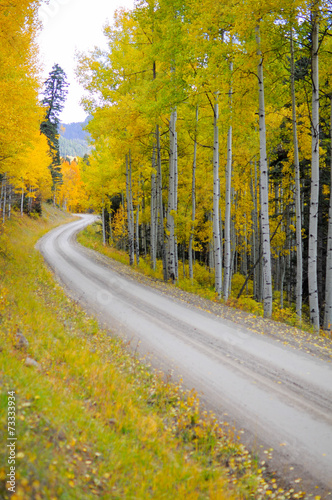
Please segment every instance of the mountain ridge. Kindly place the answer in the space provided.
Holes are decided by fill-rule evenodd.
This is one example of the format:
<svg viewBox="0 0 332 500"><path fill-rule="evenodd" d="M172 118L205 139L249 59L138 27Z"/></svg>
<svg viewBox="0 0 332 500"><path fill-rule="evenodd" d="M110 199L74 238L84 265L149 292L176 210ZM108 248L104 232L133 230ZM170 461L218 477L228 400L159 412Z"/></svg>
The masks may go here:
<svg viewBox="0 0 332 500"><path fill-rule="evenodd" d="M82 157L87 154L91 152L92 147L89 143L91 135L83 128L87 125L91 118L88 116L84 122L73 122L68 124L62 123L60 124L59 133L60 157L65 158L68 156L73 156Z"/></svg>

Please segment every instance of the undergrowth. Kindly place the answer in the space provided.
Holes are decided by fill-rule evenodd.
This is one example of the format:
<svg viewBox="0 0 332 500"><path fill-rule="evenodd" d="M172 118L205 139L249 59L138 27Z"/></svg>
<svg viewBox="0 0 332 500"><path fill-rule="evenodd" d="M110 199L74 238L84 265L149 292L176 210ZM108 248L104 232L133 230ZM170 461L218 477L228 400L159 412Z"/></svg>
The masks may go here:
<svg viewBox="0 0 332 500"><path fill-rule="evenodd" d="M193 263L193 270L194 280L189 279L189 266L188 262L179 262L178 272L179 276L175 286L187 292L193 293L203 298L217 302L224 303L223 299L219 299L214 288L214 274L204 265L199 262ZM245 281L245 276L239 273L233 275L232 282L231 293L229 298L226 303L227 306L245 311L261 317L264 317L263 303L259 302L253 298L253 284L252 280L248 280L246 290L246 294L237 299L237 297ZM98 220L97 222L83 230L78 236L78 241L83 245L93 249L124 264L129 265L129 257L127 253L110 246L104 246L102 243L102 235L101 224ZM272 319L292 326L301 327L302 330L313 332L313 329L309 322L303 318L300 324L296 313L295 306L288 306L280 307L280 292L274 292ZM161 261L157 260L156 271L151 268L149 255L148 257L140 256L139 265L134 264L133 268L147 276L163 280L163 270ZM325 336L324 332L320 333Z"/></svg>
<svg viewBox="0 0 332 500"><path fill-rule="evenodd" d="M65 295L61 287L55 283L52 273L44 266L42 257L34 247L36 242L47 230L67 220L64 215L48 206L42 219L14 218L5 225L0 236L0 381L1 385L0 426L4 444L7 438L7 419L8 391L16 391L16 430L15 493L10 496L11 500L143 499L226 499L301 498L302 493L284 492L272 477L267 478L264 463L257 463L224 423L202 409L195 391L185 392L161 373L157 374L131 354L121 340L100 329L96 321ZM9 499L7 476L9 469L7 447L0 448L0 498Z"/></svg>

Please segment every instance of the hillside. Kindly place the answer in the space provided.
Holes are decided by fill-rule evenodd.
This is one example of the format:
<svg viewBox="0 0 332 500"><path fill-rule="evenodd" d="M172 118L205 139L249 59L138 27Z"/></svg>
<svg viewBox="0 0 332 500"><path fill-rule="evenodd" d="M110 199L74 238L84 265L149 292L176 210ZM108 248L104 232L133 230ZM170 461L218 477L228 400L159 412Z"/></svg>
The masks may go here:
<svg viewBox="0 0 332 500"><path fill-rule="evenodd" d="M59 132L60 134L60 157L75 156L82 157L86 154L89 154L91 150L91 146L89 145L90 135L84 128L87 124L90 118L89 117L83 122L75 122L68 124L61 123Z"/></svg>
<svg viewBox="0 0 332 500"><path fill-rule="evenodd" d="M221 500L233 498L291 498L291 494L277 487L275 479L265 482L266 468L256 463L240 443L231 439L226 427L217 422L213 416L202 412L197 396L194 392L185 393L176 385L171 384L168 376L154 373L127 350L125 344L112 333L100 330L96 321L81 310L76 302L69 300L54 281L52 273L43 265L43 259L34 244L48 229L70 220L67 216L50 206L44 206L43 218L13 217L0 235L0 271L4 278L0 286L0 373L3 390L0 400L0 425L7 430L7 408L16 406L19 435L19 451L16 455L15 498L75 499L116 498L175 498L180 499L217 498ZM4 446L0 451L0 498L9 499L11 494L6 488L8 450Z"/></svg>

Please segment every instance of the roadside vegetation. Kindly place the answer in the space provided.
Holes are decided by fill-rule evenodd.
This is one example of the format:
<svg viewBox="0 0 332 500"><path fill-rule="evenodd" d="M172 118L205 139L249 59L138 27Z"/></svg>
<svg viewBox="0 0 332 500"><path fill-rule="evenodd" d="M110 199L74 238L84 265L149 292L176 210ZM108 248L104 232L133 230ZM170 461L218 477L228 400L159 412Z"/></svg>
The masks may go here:
<svg viewBox="0 0 332 500"><path fill-rule="evenodd" d="M16 490L10 499L69 499L116 498L120 499L173 498L179 499L222 498L301 498L304 494L293 490L285 491L278 487L276 479L267 473L267 465L253 458L224 423L204 411L195 392L184 392L179 385L173 384L166 375L154 372L134 356L123 342L108 332L100 330L96 321L84 313L76 303L68 298L43 263L42 257L34 247L37 240L49 229L67 221L69 217L48 206L44 208L44 218L14 217L1 227L0 242L0 334L1 430L6 440L7 433L7 391L16 391ZM6 487L7 451L3 446L0 451L0 498L9 498ZM266 463L271 452L266 449Z"/></svg>
<svg viewBox="0 0 332 500"><path fill-rule="evenodd" d="M232 285L228 299L225 303L224 299L219 298L214 286L214 272L206 265L197 261L193 264L194 270L194 277L190 280L189 273L189 264L187 260L179 262L178 273L178 279L175 284L179 289L196 294L206 299L251 313L257 316L263 317L264 313L263 304L256 301L253 297L253 280L247 280L243 274L238 273L233 276ZM103 245L102 236L102 226L99 220L96 223L84 229L78 236L78 241L83 245L98 251L126 265L130 265L128 252L118 249L110 240L110 245ZM287 305L285 292L285 301L283 307L280 306L280 292L275 292L274 297L272 319L293 326L300 326L294 305ZM157 259L155 270L150 267L150 256L140 255L139 264L135 263L132 266L135 271L159 280L163 280L163 265L161 260ZM309 332L313 332L313 329L309 322L303 319L301 323L301 328ZM238 297L240 290L244 287L246 293L239 298ZM327 336L327 332L320 331L322 335Z"/></svg>

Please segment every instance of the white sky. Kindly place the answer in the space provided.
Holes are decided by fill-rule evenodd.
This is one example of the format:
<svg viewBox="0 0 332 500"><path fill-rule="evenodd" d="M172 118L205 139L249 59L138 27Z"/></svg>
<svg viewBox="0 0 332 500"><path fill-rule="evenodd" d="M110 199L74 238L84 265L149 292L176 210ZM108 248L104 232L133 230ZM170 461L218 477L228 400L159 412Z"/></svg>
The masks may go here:
<svg viewBox="0 0 332 500"><path fill-rule="evenodd" d="M75 75L76 62L75 55L76 50L86 52L96 46L105 48L105 38L103 34L103 27L107 20L112 24L114 11L121 7L133 9L134 0L50 0L48 5L42 5L39 12L43 27L38 39L40 47L40 58L44 69L42 78L46 79L54 63L59 64L66 73L70 85L65 107L59 119L64 123L84 121L86 115L79 102L84 92L77 82Z"/></svg>

